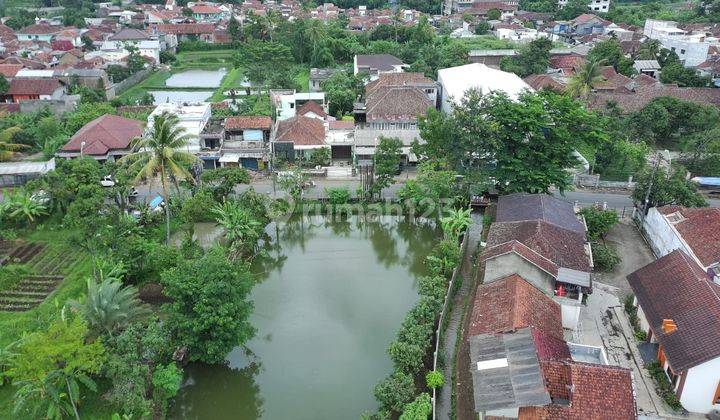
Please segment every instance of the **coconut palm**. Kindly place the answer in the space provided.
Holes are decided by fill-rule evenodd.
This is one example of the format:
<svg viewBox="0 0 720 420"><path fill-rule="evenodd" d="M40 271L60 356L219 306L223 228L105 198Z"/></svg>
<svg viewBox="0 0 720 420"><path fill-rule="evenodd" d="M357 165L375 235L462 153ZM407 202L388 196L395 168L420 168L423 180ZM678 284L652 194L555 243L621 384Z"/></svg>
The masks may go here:
<svg viewBox="0 0 720 420"><path fill-rule="evenodd" d="M572 97L577 98L587 98L596 84L602 81L601 68L605 61L604 59L599 61L588 61L571 79L567 86L566 92Z"/></svg>
<svg viewBox="0 0 720 420"><path fill-rule="evenodd" d="M135 152L122 158L121 162L127 164L129 172L135 175L135 181L146 180L153 180L156 176L160 177L165 205L166 221L166 242L170 243L170 210L168 182L172 180L177 188L179 180L195 181L188 169L197 159L194 155L180 150L191 138L179 124L178 116L165 112L154 118L152 130L144 136L136 139L133 143Z"/></svg>
<svg viewBox="0 0 720 420"><path fill-rule="evenodd" d="M82 313L90 329L98 333L106 333L110 334L125 327L130 323L144 317L150 313L149 309L139 300L137 289L132 286L123 286L119 279L109 276L102 279L99 283L93 278L87 279L87 295L83 302L73 300L68 303L70 307L75 309Z"/></svg>
<svg viewBox="0 0 720 420"><path fill-rule="evenodd" d="M0 131L0 162L5 161L13 157L17 154L17 151L27 148L27 146L22 144L12 143L14 136L22 130L20 127L14 126Z"/></svg>

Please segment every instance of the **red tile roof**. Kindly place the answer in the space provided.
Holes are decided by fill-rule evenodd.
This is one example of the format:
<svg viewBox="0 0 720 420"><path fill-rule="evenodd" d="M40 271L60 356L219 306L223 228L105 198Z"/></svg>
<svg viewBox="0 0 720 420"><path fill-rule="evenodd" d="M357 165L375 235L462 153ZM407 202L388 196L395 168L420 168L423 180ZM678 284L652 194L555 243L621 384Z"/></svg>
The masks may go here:
<svg viewBox="0 0 720 420"><path fill-rule="evenodd" d="M43 35L54 34L60 32L63 28L59 26L53 26L49 24L45 23L41 23L37 24L34 24L21 29L16 32L20 34L37 35Z"/></svg>
<svg viewBox="0 0 720 420"><path fill-rule="evenodd" d="M534 327L543 332L562 340L563 331L560 306L518 275L512 275L500 280L479 286L476 293L470 321L469 336L482 334L512 332L524 327Z"/></svg>
<svg viewBox="0 0 720 420"><path fill-rule="evenodd" d="M708 267L716 263L720 262L720 208L689 208L671 205L673 206L665 206L658 209L660 213L666 216L673 213L678 213L684 217L682 221L672 224L704 267Z"/></svg>
<svg viewBox="0 0 720 420"><path fill-rule="evenodd" d="M279 142L291 142L297 146L319 146L325 144L325 127L323 121L319 119L299 115L279 122L276 134L274 141Z"/></svg>
<svg viewBox="0 0 720 420"><path fill-rule="evenodd" d="M0 64L0 74L7 78L11 78L15 76L18 72L20 70L23 68L23 64Z"/></svg>
<svg viewBox="0 0 720 420"><path fill-rule="evenodd" d="M355 125L353 120L337 120L335 121L330 121L329 124L329 129L334 130L350 130L354 129Z"/></svg>
<svg viewBox="0 0 720 420"><path fill-rule="evenodd" d="M720 108L720 89L714 88L683 88L673 85L666 85L658 83L652 85L636 87L635 92L616 92L608 91L598 92L592 95L588 103L589 109L604 109L609 102L617 104L620 110L626 113L634 112L640 110L655 98L666 96L688 101L704 105L712 105Z"/></svg>
<svg viewBox="0 0 720 420"><path fill-rule="evenodd" d="M584 235L540 220L541 221L497 222L492 224L488 233L487 242L488 248L508 241L517 240L546 258L552 261L558 266L586 272L590 271L589 259L585 251L585 242Z"/></svg>
<svg viewBox="0 0 720 420"><path fill-rule="evenodd" d="M213 34L215 27L215 25L211 23L209 24L199 24L195 23L193 24L158 24L157 29L159 33L182 35Z"/></svg>
<svg viewBox="0 0 720 420"><path fill-rule="evenodd" d="M628 420L637 418L637 409L633 386L632 374L630 370L614 366L599 365L571 362L549 361L541 361L541 367L553 404L539 407L520 407L518 415L519 420L541 419L564 420L564 419L603 420L610 418L614 420Z"/></svg>
<svg viewBox="0 0 720 420"><path fill-rule="evenodd" d="M197 4L191 7L192 12L196 14L221 14L222 10L215 6L210 5L200 3L202 4Z"/></svg>
<svg viewBox="0 0 720 420"><path fill-rule="evenodd" d="M225 123L225 128L228 130L236 130L255 129L270 130L272 123L271 118L266 116L235 116L226 118Z"/></svg>
<svg viewBox="0 0 720 420"><path fill-rule="evenodd" d="M588 23L594 20L597 20L604 25L610 25L608 24L612 23L599 17L593 14L585 13L571 20L572 24L578 25Z"/></svg>
<svg viewBox="0 0 720 420"><path fill-rule="evenodd" d="M564 92L565 88L565 85L554 78L550 75L546 74L539 74L535 75L531 75L524 78L523 80L535 90L549 89L554 90L560 93Z"/></svg>
<svg viewBox="0 0 720 420"><path fill-rule="evenodd" d="M14 78L10 83L9 90L5 93L8 95L52 95L56 90L62 86L60 81L55 78Z"/></svg>
<svg viewBox="0 0 720 420"><path fill-rule="evenodd" d="M554 277L557 277L558 273L558 266L553 262L542 255L516 240L512 240L498 245L486 247L480 256L480 261L484 261L503 255L513 252Z"/></svg>
<svg viewBox="0 0 720 420"><path fill-rule="evenodd" d="M654 336L663 347L668 362L674 371L678 373L720 356L720 287L709 280L708 274L689 256L684 251L676 250L652 263L630 274L627 278L646 317ZM666 334L662 328L663 319L671 319L677 324L677 330Z"/></svg>
<svg viewBox="0 0 720 420"><path fill-rule="evenodd" d="M324 110L321 105L313 101L309 101L299 107L297 111L297 115L305 115L311 112L318 116L323 118L327 117L327 113Z"/></svg>
<svg viewBox="0 0 720 420"><path fill-rule="evenodd" d="M575 70L581 68L587 61L585 58L577 54L564 54L560 55L555 55L551 57L549 63L549 67L555 69L568 69Z"/></svg>
<svg viewBox="0 0 720 420"><path fill-rule="evenodd" d="M113 150L123 150L129 148L132 140L142 134L142 124L140 121L109 114L106 114L93 120L84 126L74 134L66 145L61 148L62 152L79 152L84 141L83 153L88 155L103 156Z"/></svg>
<svg viewBox="0 0 720 420"><path fill-rule="evenodd" d="M538 358L541 361L568 361L573 360L568 346L564 339L548 333L537 328L532 328L532 334Z"/></svg>

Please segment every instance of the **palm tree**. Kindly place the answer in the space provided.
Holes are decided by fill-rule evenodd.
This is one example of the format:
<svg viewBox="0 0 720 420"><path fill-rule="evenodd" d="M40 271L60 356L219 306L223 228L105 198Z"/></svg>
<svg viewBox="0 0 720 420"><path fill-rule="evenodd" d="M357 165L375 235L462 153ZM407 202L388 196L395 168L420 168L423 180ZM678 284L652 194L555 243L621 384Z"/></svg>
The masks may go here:
<svg viewBox="0 0 720 420"><path fill-rule="evenodd" d="M88 294L83 302L73 300L68 302L69 306L81 312L88 323L89 328L98 333L103 332L111 334L119 329L126 327L129 323L142 318L151 312L138 298L138 293L136 288L132 286L123 286L121 280L109 276L101 279L99 283L92 277L87 280Z"/></svg>
<svg viewBox="0 0 720 420"><path fill-rule="evenodd" d="M138 138L133 142L135 152L122 158L120 162L127 163L129 172L135 174L135 182L142 180L153 179L159 175L163 191L163 196L165 204L166 222L166 243L170 243L170 216L168 182L172 179L178 189L178 180L195 181L188 169L191 164L198 160L194 155L180 150L191 138L179 124L178 116L165 112L154 118L154 123L151 131L148 135Z"/></svg>
<svg viewBox="0 0 720 420"><path fill-rule="evenodd" d="M263 224L254 218L250 211L242 206L237 201L225 201L224 203L214 206L210 211L215 215L217 223L225 229L225 236L232 250L238 251L240 247L244 246L247 250L251 250L255 249L260 235Z"/></svg>
<svg viewBox="0 0 720 420"><path fill-rule="evenodd" d="M0 131L0 162L5 161L13 157L17 154L17 151L21 150L28 147L26 145L20 144L12 143L14 136L22 130L20 127L14 126Z"/></svg>
<svg viewBox="0 0 720 420"><path fill-rule="evenodd" d="M599 61L588 61L576 74L570 81L567 86L566 91L571 97L586 99L594 87L598 82L602 81L601 68L605 61L604 59Z"/></svg>
<svg viewBox="0 0 720 420"><path fill-rule="evenodd" d="M37 218L48 214L47 208L43 202L34 197L27 190L22 189L11 192L6 191L2 194L7 198L4 203L0 203L0 217L6 217L11 220L33 222Z"/></svg>
<svg viewBox="0 0 720 420"><path fill-rule="evenodd" d="M472 220L470 216L471 209L451 209L449 215L440 220L444 232L447 237L457 238L472 224Z"/></svg>

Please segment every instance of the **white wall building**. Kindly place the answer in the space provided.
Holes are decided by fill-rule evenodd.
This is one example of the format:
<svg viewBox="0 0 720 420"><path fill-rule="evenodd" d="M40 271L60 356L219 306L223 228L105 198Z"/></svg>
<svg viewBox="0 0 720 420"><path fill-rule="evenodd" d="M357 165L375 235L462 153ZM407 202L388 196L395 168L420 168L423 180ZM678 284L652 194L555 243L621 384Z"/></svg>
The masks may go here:
<svg viewBox="0 0 720 420"><path fill-rule="evenodd" d="M276 109L276 118L278 121L288 119L295 116L298 108L305 103L312 101L321 104L324 109L327 110L327 105L325 101L325 92L296 92L290 91L287 93L282 92L279 94L270 96L275 105Z"/></svg>
<svg viewBox="0 0 720 420"><path fill-rule="evenodd" d="M590 0L588 4L588 8L594 12L607 13L610 8L610 0ZM563 8L567 4L568 0L558 0L558 4L559 8Z"/></svg>
<svg viewBox="0 0 720 420"><path fill-rule="evenodd" d="M689 34L681 29L677 28L677 22L646 19L643 34L649 38L659 40L663 47L675 52L683 63L685 67L694 67L706 61L708 56L708 51L711 46L720 46L720 39L713 37L707 37L704 33L700 34Z"/></svg>
<svg viewBox="0 0 720 420"><path fill-rule="evenodd" d="M540 38L547 38L550 34L546 32L539 32L535 29L529 28L514 29L510 28L499 28L493 31L494 35L498 38L520 43L527 43Z"/></svg>
<svg viewBox="0 0 720 420"><path fill-rule="evenodd" d="M517 75L492 68L480 63L474 63L465 65L438 70L438 81L441 91L441 109L447 113L452 112L452 105L459 103L469 89L477 89L484 93L497 92L504 92L510 99L516 99L524 91L533 91L533 89Z"/></svg>
<svg viewBox="0 0 720 420"><path fill-rule="evenodd" d="M163 103L158 105L148 117L148 123L146 129L146 134L153 126L155 117L165 112L173 114L177 116L179 121L179 126L183 128L185 133L191 137L186 144L185 151L192 153L198 153L201 149L199 135L205 127L211 116L211 107L210 103L201 103L189 105L174 103Z"/></svg>

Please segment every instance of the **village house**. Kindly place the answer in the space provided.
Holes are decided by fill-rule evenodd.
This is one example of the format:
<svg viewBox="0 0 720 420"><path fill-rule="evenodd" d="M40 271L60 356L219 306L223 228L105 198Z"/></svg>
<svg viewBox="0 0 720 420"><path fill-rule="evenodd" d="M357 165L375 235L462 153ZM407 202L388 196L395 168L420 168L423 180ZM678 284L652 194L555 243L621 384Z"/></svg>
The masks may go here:
<svg viewBox="0 0 720 420"><path fill-rule="evenodd" d="M272 121L270 117L262 116L235 116L226 118L224 126L224 140L222 144L220 162L222 166L240 166L252 170L262 170L267 166L269 144L272 127Z"/></svg>
<svg viewBox="0 0 720 420"><path fill-rule="evenodd" d="M704 31L696 34L689 33L677 27L677 23L672 21L663 21L651 19L646 19L644 27L643 34L649 38L658 40L664 48L674 51L685 67L696 67L707 60L710 54L711 48L715 50L720 46L720 40L716 37L708 36Z"/></svg>
<svg viewBox="0 0 720 420"><path fill-rule="evenodd" d="M54 158L47 161L37 162L24 161L14 162L0 162L0 188L21 186L31 180L38 178L47 173L55 169L55 160Z"/></svg>
<svg viewBox="0 0 720 420"><path fill-rule="evenodd" d="M290 118L277 121L272 138L272 152L275 157L283 160L292 162L296 160L311 159L314 150L325 148L331 148L325 143L326 133L326 124L322 119L301 115L297 115Z"/></svg>
<svg viewBox="0 0 720 420"><path fill-rule="evenodd" d="M131 153L133 149L132 142L144 133L141 121L108 114L104 114L88 123L75 133L65 145L56 153L56 157L67 158L74 158L86 156L102 162L114 160Z"/></svg>
<svg viewBox="0 0 720 420"><path fill-rule="evenodd" d="M175 47L179 42L192 41L201 41L210 43L214 43L214 37L215 25L210 23L179 23L177 24L162 24L156 25L154 32L165 37L169 47Z"/></svg>
<svg viewBox="0 0 720 420"><path fill-rule="evenodd" d="M324 92L297 92L294 90L270 90L270 101L276 111L276 120L282 120L294 117L297 113L298 109L308 102L314 102L320 105L324 112L327 113L327 105Z"/></svg>
<svg viewBox="0 0 720 420"><path fill-rule="evenodd" d="M16 77L10 81L9 87L3 96L6 102L18 102L34 100L59 100L64 98L67 93L67 85L55 77L31 78L24 78Z"/></svg>
<svg viewBox="0 0 720 420"><path fill-rule="evenodd" d="M500 20L507 20L512 18L518 8L518 4L516 2L494 1L475 1L471 3L470 7L463 10L463 14L467 14L481 18L487 18L488 14L491 10L498 10L500 13Z"/></svg>
<svg viewBox="0 0 720 420"><path fill-rule="evenodd" d="M311 68L310 72L309 81L309 90L312 92L318 92L322 91L322 83L331 77L335 73L341 70L338 69L325 68Z"/></svg>
<svg viewBox="0 0 720 420"><path fill-rule="evenodd" d="M45 22L41 22L26 27L16 31L17 40L21 42L26 41L45 42L50 43L63 28L64 27L51 25Z"/></svg>
<svg viewBox="0 0 720 420"><path fill-rule="evenodd" d="M224 14L222 9L214 5L206 3L196 3L188 8L192 11L191 12L193 18L199 21L204 22L216 22L222 19Z"/></svg>
<svg viewBox="0 0 720 420"><path fill-rule="evenodd" d="M714 271L705 271L695 258L684 251L682 247L663 256L656 261L634 272L627 277L634 294L640 328L647 334L647 340L657 346L657 361L667 376L671 386L682 406L690 412L705 414L720 408L720 300L720 284ZM708 238L708 245L717 251L720 247L720 240L717 236L717 230L707 227L708 236L715 234L714 238Z"/></svg>
<svg viewBox="0 0 720 420"><path fill-rule="evenodd" d="M355 125L355 153L358 164L369 163L372 159L377 145L381 136L399 138L402 142L401 164L415 163L418 159L410 152L413 141L421 139L418 124L418 118L426 115L428 110L436 108L438 93L437 84L422 73L387 73L379 75L377 79L368 83L365 87L365 94L362 102L356 103L354 107Z"/></svg>
<svg viewBox="0 0 720 420"><path fill-rule="evenodd" d="M353 74L357 75L362 73L366 73L371 81L378 78L380 74L389 73L397 73L402 72L407 65L402 62L401 60L390 54L371 54L369 55L355 55L353 65Z"/></svg>

